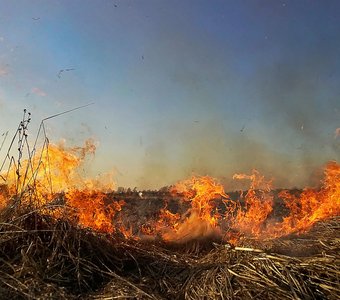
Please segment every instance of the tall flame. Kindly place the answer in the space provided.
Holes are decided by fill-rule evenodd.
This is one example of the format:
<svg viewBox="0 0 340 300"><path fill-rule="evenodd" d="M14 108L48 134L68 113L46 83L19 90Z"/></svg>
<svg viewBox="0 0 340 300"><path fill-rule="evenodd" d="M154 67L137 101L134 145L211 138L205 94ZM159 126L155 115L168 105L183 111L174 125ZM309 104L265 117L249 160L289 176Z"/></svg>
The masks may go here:
<svg viewBox="0 0 340 300"><path fill-rule="evenodd" d="M173 191L184 197L192 205L180 222L163 234L164 241L184 241L214 234L224 236L233 244L241 235L245 235L260 238L275 238L292 233L297 233L305 231L318 221L340 215L340 165L335 162L329 162L324 170L325 177L320 188L316 189L308 188L304 189L300 195L295 195L286 190L279 193L279 197L283 200L289 213L279 221L272 217L274 199L271 181L267 181L255 169L251 175L241 174L234 174L234 179L245 179L251 181L250 187L245 195L241 194L240 201L233 205L228 196L224 191L223 187L210 177L195 177L179 183L174 186ZM228 204L226 213L222 216L214 210L214 201L219 196L223 196L223 202ZM222 224L227 224L227 228L223 227Z"/></svg>
<svg viewBox="0 0 340 300"><path fill-rule="evenodd" d="M280 197L284 200L286 207L290 210L290 214L284 218L282 222L276 224L272 227L268 228L267 232L272 236L276 237L295 232L305 231L318 221L326 219L331 217L340 215L340 165L335 162L329 162L326 167L324 172L325 176L320 189L305 188L299 196L294 195L286 191L280 192Z"/></svg>
<svg viewBox="0 0 340 300"><path fill-rule="evenodd" d="M106 232L114 232L114 228L112 220L115 215L124 206L124 201L113 202L106 206L104 201L107 196L107 192L113 190L115 183L111 180L90 179L82 176L80 170L84 163L86 157L95 153L96 147L92 140L87 140L83 147L66 148L64 143L54 144L50 144L42 148L32 159L23 161L20 170L14 170L15 166L12 167L6 178L6 187L12 196L17 189L17 185L21 185L23 190L20 200L22 204L32 204L36 206L42 207L47 204L54 204L60 193L66 205L71 208L68 212L69 217L76 220L79 225ZM4 192L0 192L0 204L4 207L9 198ZM26 175L23 179L23 175L18 176L19 172ZM111 179L110 173L106 176ZM55 215L55 212L49 212Z"/></svg>
<svg viewBox="0 0 340 300"><path fill-rule="evenodd" d="M251 180L251 185L245 196L245 209L239 208L237 212L235 220L233 222L232 226L236 228L242 232L258 236L260 235L263 228L265 222L268 216L273 210L273 197L270 193L271 189L271 181L267 182L263 176L261 176L257 170L253 170L252 175L236 174L232 177L235 179L246 179Z"/></svg>
<svg viewBox="0 0 340 300"><path fill-rule="evenodd" d="M223 186L215 182L211 177L206 176L204 177L193 177L190 179L178 183L171 189L172 193L179 194L183 197L184 201L190 202L191 206L177 224L173 228L173 230L167 230L162 234L163 240L170 241L184 242L191 239L199 238L203 236L220 234L220 231L218 227L218 220L221 216L214 210L215 206L213 201L220 197L229 198L224 192Z"/></svg>

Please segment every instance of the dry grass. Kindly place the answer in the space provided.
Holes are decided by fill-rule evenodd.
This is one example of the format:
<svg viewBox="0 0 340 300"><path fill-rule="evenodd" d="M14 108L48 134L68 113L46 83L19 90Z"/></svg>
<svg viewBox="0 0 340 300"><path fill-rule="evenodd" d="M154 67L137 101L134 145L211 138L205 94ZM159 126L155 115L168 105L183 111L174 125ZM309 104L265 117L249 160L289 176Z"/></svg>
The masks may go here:
<svg viewBox="0 0 340 300"><path fill-rule="evenodd" d="M24 205L21 200L28 195L33 200L37 173L32 163L39 134L43 133L43 147L48 147L48 140L45 132L44 121L61 114L46 118L42 121L33 147L29 147L27 139L27 127L30 121L30 114L25 112L0 169L1 173L14 167L17 180L15 195L6 208L0 211L0 299L337 299L340 294L340 266L339 261L340 239L339 235L340 217L317 224L307 234L263 241L243 239L236 248L226 243L207 241L193 241L184 245L165 244L159 241L140 242L126 239L119 235L101 234L92 230L79 227L76 221L67 217L68 207L54 205L41 207L37 201L29 201ZM18 158L11 155L11 149L17 139L18 145ZM26 170L22 169L21 161L27 152L28 162ZM52 218L53 211L58 211L62 218ZM139 208L131 204L130 210ZM5 189L0 192L9 196ZM1 176L5 183L7 177Z"/></svg>
<svg viewBox="0 0 340 300"><path fill-rule="evenodd" d="M339 254L340 239L339 235L340 217L316 225L308 234L283 238L275 240L260 241L244 239L238 247L220 243L200 243L175 247L160 243L154 244L125 240L119 236L103 235L90 230L77 227L72 221L55 219L37 210L16 208L12 205L3 210L0 219L0 299L7 299L104 299L259 299L337 299L340 292L339 277L340 273Z"/></svg>

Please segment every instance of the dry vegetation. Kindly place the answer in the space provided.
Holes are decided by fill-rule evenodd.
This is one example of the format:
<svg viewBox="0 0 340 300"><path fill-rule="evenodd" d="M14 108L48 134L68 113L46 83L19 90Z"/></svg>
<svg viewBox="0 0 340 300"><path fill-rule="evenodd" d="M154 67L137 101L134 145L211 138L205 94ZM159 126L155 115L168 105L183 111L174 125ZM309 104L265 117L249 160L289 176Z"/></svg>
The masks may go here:
<svg viewBox="0 0 340 300"><path fill-rule="evenodd" d="M7 199L5 207L0 210L0 299L338 299L340 292L340 266L339 262L340 239L339 234L340 216L317 223L306 233L273 239L253 239L244 237L238 240L236 247L219 239L192 240L181 244L167 243L158 238L142 239L126 238L120 231L104 233L82 226L72 212L75 208L62 201L44 201L36 190L38 173L34 166L35 144L28 154L28 163L25 168L31 172L23 172L22 154L28 146L27 137L27 126L31 117L24 114L23 120L20 124L17 132L19 149L19 158L15 159L7 153L6 158L15 168L16 191L10 193L6 185L0 186L0 196ZM153 210L159 210L163 205L164 198L170 197L165 190L149 194L145 193L142 200L137 194L115 193L106 196L108 200L126 199L125 208L131 222L144 224L143 216L153 217ZM168 208L177 204L167 198ZM48 139L44 135L44 147L48 147ZM38 132L44 132L43 122ZM116 213L115 218L119 219L120 215ZM13 138L10 148L15 143ZM38 156L39 168L41 160Z"/></svg>
<svg viewBox="0 0 340 300"><path fill-rule="evenodd" d="M61 219L57 220L48 215L12 204L2 212L0 227L0 299L71 299L75 298L102 299L257 299L337 299L340 291L339 278L340 271L339 258L340 240L338 235L340 219L336 218L316 225L310 232L303 235L265 241L244 240L236 248L227 244L202 241L178 246L161 243L140 242L124 239L118 235L108 235L77 227L72 221Z"/></svg>

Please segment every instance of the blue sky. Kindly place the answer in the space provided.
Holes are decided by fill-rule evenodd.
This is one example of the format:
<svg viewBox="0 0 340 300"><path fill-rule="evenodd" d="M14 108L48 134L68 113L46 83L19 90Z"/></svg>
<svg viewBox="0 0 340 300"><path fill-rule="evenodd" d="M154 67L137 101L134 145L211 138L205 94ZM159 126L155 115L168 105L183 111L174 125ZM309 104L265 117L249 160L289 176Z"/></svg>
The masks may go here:
<svg viewBox="0 0 340 300"><path fill-rule="evenodd" d="M49 139L56 142L64 138L69 145L78 145L88 138L94 138L98 145L98 150L89 172L95 174L115 169L117 185L145 188L155 188L172 183L193 173L218 177L232 188L232 184L229 180L234 172L249 172L256 167L280 186L290 186L316 182L322 165L329 160L340 160L340 138L335 138L334 132L340 125L340 1L178 1L152 0L48 1L0 0L0 134L9 130L13 132L24 108L29 109L33 116L32 133L44 117L92 102L93 106L48 121ZM60 73L61 69L75 69Z"/></svg>

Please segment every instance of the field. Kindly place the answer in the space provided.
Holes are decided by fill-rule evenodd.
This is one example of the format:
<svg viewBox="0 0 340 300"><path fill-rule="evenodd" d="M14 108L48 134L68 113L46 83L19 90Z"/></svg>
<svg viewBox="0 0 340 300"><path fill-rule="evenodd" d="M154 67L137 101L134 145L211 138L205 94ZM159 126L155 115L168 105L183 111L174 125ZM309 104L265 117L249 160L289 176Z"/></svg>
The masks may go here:
<svg viewBox="0 0 340 300"><path fill-rule="evenodd" d="M194 176L158 191L114 190L110 177L93 179L82 177L80 172L87 155L95 152L95 146L88 140L83 147L68 148L63 145L52 145L44 134L40 150L37 145L39 134L44 131L44 122L40 127L35 144L30 147L27 138L27 126L31 117L25 113L0 169L0 293L0 299L338 299L340 292L340 235L340 165L334 161L327 163L319 186L313 188L277 190L272 187L271 182L255 170L250 174L235 174L233 179L249 181L249 189L227 193L217 179L207 176ZM17 156L11 154L16 143L18 147Z"/></svg>
<svg viewBox="0 0 340 300"><path fill-rule="evenodd" d="M339 294L339 277L340 271L339 258L340 242L339 233L340 219L336 217L315 224L308 232L270 239L241 238L235 246L214 236L181 243L165 242L160 239L140 239L126 238L119 232L109 234L78 226L76 221L65 218L54 218L48 211L59 209L56 205L33 210L14 202L2 211L0 225L0 299L96 299L287 299L337 299ZM170 198L163 192L144 193L144 199L140 199L137 194L112 193L109 198L125 198L130 211L135 207L135 215L139 220L144 212L142 208L158 210L163 202L162 198ZM171 205L175 208L176 198Z"/></svg>

